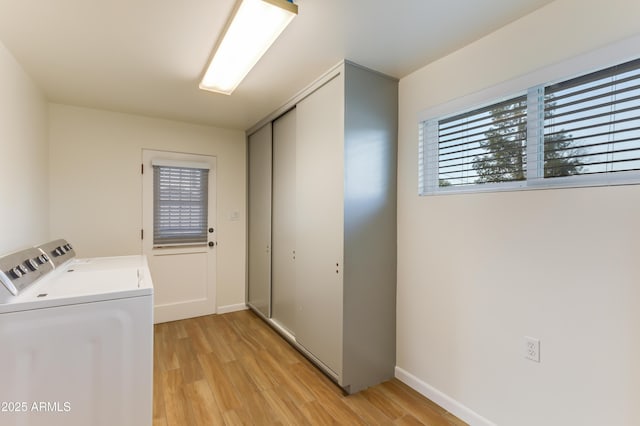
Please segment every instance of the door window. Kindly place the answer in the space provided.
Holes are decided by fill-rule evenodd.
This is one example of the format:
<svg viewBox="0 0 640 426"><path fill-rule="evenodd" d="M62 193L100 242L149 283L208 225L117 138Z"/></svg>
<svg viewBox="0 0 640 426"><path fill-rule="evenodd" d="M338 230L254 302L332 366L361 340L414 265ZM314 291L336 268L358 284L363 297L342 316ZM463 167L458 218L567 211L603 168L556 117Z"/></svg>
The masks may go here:
<svg viewBox="0 0 640 426"><path fill-rule="evenodd" d="M208 164L168 164L164 162L153 162L154 195L153 204L153 242L154 246L203 243L207 243L208 195Z"/></svg>

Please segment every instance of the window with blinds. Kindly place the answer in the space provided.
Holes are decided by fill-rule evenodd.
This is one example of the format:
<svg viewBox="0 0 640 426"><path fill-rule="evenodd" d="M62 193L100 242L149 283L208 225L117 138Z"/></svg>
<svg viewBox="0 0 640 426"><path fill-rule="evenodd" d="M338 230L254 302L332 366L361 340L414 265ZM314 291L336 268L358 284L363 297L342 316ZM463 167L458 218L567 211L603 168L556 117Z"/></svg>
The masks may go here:
<svg viewBox="0 0 640 426"><path fill-rule="evenodd" d="M526 93L453 115L426 120L420 123L420 194L428 194L465 191L514 189L528 187L596 185L640 182L640 59L557 83L528 88Z"/></svg>
<svg viewBox="0 0 640 426"><path fill-rule="evenodd" d="M155 246L164 245L207 243L208 193L208 169L202 168L153 165L154 197L153 242Z"/></svg>
<svg viewBox="0 0 640 426"><path fill-rule="evenodd" d="M640 59L570 80L545 87L544 149L545 155L544 177L598 174L640 170Z"/></svg>
<svg viewBox="0 0 640 426"><path fill-rule="evenodd" d="M524 180L526 175L526 130L527 100L525 95L438 121L438 186L456 186L477 183L503 182Z"/></svg>

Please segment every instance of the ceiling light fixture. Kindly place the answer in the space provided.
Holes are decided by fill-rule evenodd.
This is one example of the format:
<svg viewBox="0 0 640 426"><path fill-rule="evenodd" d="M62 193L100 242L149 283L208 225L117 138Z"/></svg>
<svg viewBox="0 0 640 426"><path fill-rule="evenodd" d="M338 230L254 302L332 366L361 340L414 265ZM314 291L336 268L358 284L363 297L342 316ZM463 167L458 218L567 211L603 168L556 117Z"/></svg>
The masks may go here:
<svg viewBox="0 0 640 426"><path fill-rule="evenodd" d="M227 94L231 94L298 12L298 7L292 1L284 0L241 0L237 6L216 49L209 65L200 84L200 89Z"/></svg>

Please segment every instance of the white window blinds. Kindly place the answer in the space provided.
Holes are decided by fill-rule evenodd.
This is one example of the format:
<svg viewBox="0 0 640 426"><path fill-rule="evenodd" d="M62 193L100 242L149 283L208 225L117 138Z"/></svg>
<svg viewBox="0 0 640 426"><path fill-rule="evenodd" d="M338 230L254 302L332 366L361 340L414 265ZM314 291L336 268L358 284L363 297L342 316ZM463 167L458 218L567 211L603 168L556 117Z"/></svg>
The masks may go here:
<svg viewBox="0 0 640 426"><path fill-rule="evenodd" d="M438 121L438 187L466 185L476 183L492 183L524 180L526 175L526 135L527 97L524 95Z"/></svg>
<svg viewBox="0 0 640 426"><path fill-rule="evenodd" d="M545 162L544 173L546 178L576 175L611 173L640 170L640 59L546 87L545 94L544 144Z"/></svg>
<svg viewBox="0 0 640 426"><path fill-rule="evenodd" d="M420 194L511 189L528 187L602 185L640 182L640 59L638 59L558 83L531 87L523 94L460 113L422 121L420 129Z"/></svg>
<svg viewBox="0 0 640 426"><path fill-rule="evenodd" d="M154 180L154 245L206 243L207 239L208 195L208 169L193 167L153 164Z"/></svg>

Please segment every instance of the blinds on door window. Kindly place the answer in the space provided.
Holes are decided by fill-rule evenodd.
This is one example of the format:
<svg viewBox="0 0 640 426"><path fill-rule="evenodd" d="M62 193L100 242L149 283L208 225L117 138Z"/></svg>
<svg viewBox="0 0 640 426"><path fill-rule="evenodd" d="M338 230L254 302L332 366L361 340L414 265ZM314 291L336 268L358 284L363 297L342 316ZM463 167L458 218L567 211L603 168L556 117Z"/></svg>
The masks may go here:
<svg viewBox="0 0 640 426"><path fill-rule="evenodd" d="M196 164L192 166L178 165L169 163L153 162L154 182L154 230L153 241L154 245L164 245L206 243L207 239L208 195L208 166Z"/></svg>

